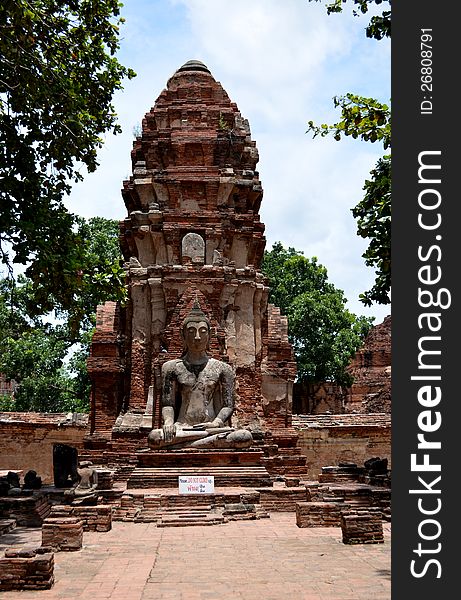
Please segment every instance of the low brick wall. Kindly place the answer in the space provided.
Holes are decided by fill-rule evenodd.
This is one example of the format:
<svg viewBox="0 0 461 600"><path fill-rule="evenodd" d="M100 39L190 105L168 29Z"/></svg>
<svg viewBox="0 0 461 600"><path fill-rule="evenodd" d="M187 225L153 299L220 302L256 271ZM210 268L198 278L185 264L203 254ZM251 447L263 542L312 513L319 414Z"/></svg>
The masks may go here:
<svg viewBox="0 0 461 600"><path fill-rule="evenodd" d="M349 509L349 505L339 503L327 502L302 502L296 504L296 523L299 528L312 527L339 527L341 524L341 511Z"/></svg>
<svg viewBox="0 0 461 600"><path fill-rule="evenodd" d="M19 526L32 527L40 527L44 519L49 516L51 509L51 505L47 493L37 492L29 496L12 496L0 497L0 518L14 519Z"/></svg>
<svg viewBox="0 0 461 600"><path fill-rule="evenodd" d="M53 518L66 517L74 517L80 520L83 526L83 531L89 531L106 532L111 530L112 526L112 507L109 505L83 506L77 506L57 505L52 508L50 516Z"/></svg>
<svg viewBox="0 0 461 600"><path fill-rule="evenodd" d="M308 494L306 489L303 485L299 487L273 488L257 488L260 495L260 504L266 511L275 512L290 512L296 510L296 504L300 502L305 502L309 500Z"/></svg>
<svg viewBox="0 0 461 600"><path fill-rule="evenodd" d="M342 541L346 544L359 544L384 543L382 520L380 511L371 509L367 511L362 510L356 511L344 511L341 516Z"/></svg>
<svg viewBox="0 0 461 600"><path fill-rule="evenodd" d="M83 448L83 439L86 433L88 424L88 415L78 414L73 415L41 413L1 413L0 414L0 470L21 470L25 473L30 470L35 470L42 479L42 484L53 484L53 444L65 444L75 447L79 450Z"/></svg>
<svg viewBox="0 0 461 600"><path fill-rule="evenodd" d="M301 453L307 456L307 479L316 480L324 467L328 465L336 465L340 462L351 462L361 465L367 460L373 457L387 458L389 469L391 469L391 426L390 415L380 413L376 414L358 415L353 414L343 415L293 415L293 425L299 434L298 443Z"/></svg>
<svg viewBox="0 0 461 600"><path fill-rule="evenodd" d="M82 521L77 518L71 517L60 517L54 518L50 517L45 520L42 527L42 546L49 546L58 551L77 551L82 548L83 536L83 526Z"/></svg>
<svg viewBox="0 0 461 600"><path fill-rule="evenodd" d="M54 555L50 548L40 548L35 550L6 550L4 558L0 558L0 591L19 590L39 590L50 589L54 582Z"/></svg>

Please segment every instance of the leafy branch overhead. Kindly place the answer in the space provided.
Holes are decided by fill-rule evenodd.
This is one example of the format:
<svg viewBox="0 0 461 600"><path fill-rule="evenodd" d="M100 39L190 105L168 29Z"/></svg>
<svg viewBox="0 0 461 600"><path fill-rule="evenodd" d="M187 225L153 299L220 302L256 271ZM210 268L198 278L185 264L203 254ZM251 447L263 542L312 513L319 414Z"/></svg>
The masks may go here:
<svg viewBox="0 0 461 600"><path fill-rule="evenodd" d="M371 5L378 5L385 4L389 5L389 10L383 10L381 14L379 15L372 16L366 30L367 37L379 40L383 39L385 37L391 37L391 0L352 0L353 5L355 6L352 10L353 15L356 16L367 13ZM334 0L334 1L326 5L328 15L329 14L342 12L347 1L348 0ZM314 0L317 2L321 0Z"/></svg>
<svg viewBox="0 0 461 600"><path fill-rule="evenodd" d="M385 150L391 146L391 114L389 106L371 98L367 98L349 93L343 96L333 98L335 108L341 108L341 120L332 125L324 124L317 126L312 121L308 122L309 127L306 133L313 133L313 137L320 135L322 138L332 133L335 140L340 141L342 135L369 142L381 142Z"/></svg>
<svg viewBox="0 0 461 600"><path fill-rule="evenodd" d="M375 169L371 171L371 178L364 183L365 196L352 211L353 216L357 221L357 234L364 238L370 238L369 246L363 255L366 265L376 269L376 277L372 289L363 293L359 297L364 304L370 306L374 301L383 304L389 304L389 291L391 287L391 250L390 243L391 221L391 161L389 156L379 159Z"/></svg>
<svg viewBox="0 0 461 600"><path fill-rule="evenodd" d="M122 79L135 77L134 71L121 65L114 56L119 47L120 5L116 0L71 0L64 2L53 0L4 0L0 6L0 159L0 258L11 274L12 263L27 265L26 273L39 288L47 292L37 299L46 311L46 294L52 294L66 309L73 303L75 290L80 286L79 272L84 255L84 246L75 217L67 211L63 199L70 191L72 183L83 179L83 171L93 172L97 166L97 151L102 146L106 132L120 133L112 100L114 92L122 88Z"/></svg>
<svg viewBox="0 0 461 600"><path fill-rule="evenodd" d="M368 307L374 302L382 304L390 304L391 275L391 157L385 154L370 173L371 177L364 185L365 197L351 211L357 222L357 235L370 240L368 248L362 256L366 265L375 268L375 281L371 289L360 294L359 298ZM339 142L345 135L365 142L382 143L384 151L391 148L391 113L390 106L375 99L348 93L334 98L334 106L341 109L341 119L332 125L326 124L317 125L309 120L307 133L312 133L313 137L331 135ZM389 10L383 10L381 14L372 17L366 29L367 37L379 40L391 36L391 0L351 0L354 15L366 14L373 5L388 5ZM328 14L343 12L348 0L336 0L326 5Z"/></svg>

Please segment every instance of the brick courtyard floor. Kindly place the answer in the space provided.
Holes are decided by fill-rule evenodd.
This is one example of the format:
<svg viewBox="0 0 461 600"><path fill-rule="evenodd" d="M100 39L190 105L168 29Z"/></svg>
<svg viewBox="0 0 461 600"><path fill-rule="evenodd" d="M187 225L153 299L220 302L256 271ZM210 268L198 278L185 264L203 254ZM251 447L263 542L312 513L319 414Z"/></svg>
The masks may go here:
<svg viewBox="0 0 461 600"><path fill-rule="evenodd" d="M384 523L385 543L351 546L341 543L341 528L297 528L294 513L271 513L271 518L252 521L238 521L212 526L158 528L153 524L114 522L112 530L106 533L84 533L83 548L80 552L55 552L55 584L51 590L29 592L25 591L0 593L2 600L26 600L33 597L49 600L286 600L390 600L390 523ZM0 554L6 546L40 545L41 531L18 528L0 537Z"/></svg>

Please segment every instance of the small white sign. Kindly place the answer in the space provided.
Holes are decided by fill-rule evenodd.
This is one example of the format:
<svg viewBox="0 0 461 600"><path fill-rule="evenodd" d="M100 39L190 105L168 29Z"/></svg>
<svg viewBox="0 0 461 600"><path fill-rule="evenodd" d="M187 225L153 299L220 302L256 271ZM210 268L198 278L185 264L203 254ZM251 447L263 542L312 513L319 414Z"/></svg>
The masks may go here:
<svg viewBox="0 0 461 600"><path fill-rule="evenodd" d="M199 476L179 476L178 479L179 490L179 494L209 494L214 493L214 476L205 476L201 475Z"/></svg>

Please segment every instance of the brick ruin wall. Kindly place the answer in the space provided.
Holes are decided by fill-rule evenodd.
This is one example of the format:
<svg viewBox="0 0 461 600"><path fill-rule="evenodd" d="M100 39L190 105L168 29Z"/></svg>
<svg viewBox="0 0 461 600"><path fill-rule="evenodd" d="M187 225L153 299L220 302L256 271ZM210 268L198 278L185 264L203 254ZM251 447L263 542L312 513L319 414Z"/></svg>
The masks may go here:
<svg viewBox="0 0 461 600"><path fill-rule="evenodd" d="M303 454L307 456L307 478L317 480L322 468L327 465L336 465L340 461L354 462L360 466L371 457L387 458L391 469L391 426L390 415L382 414L371 415L306 415L293 417L293 425L299 435L298 446ZM64 414L0 413L0 470L22 470L24 475L30 469L35 470L45 484L53 483L53 445L57 443L76 447L79 452L83 450L83 442L87 427L86 416L79 414L79 421L75 423Z"/></svg>
<svg viewBox="0 0 461 600"><path fill-rule="evenodd" d="M298 443L301 453L307 456L307 470L309 479L317 480L323 466L336 465L340 462L353 462L360 466L367 460L374 457L387 458L389 470L391 467L391 422L390 415L381 413L366 415L311 415L293 416L293 425L299 434Z"/></svg>
<svg viewBox="0 0 461 600"><path fill-rule="evenodd" d="M63 414L26 413L0 413L0 471L16 470L23 471L23 475L30 470L35 470L42 479L42 484L53 484L53 444L66 444L74 447L78 450L83 449L83 439L87 429L88 415L78 415L70 416Z"/></svg>
<svg viewBox="0 0 461 600"><path fill-rule="evenodd" d="M391 316L387 316L382 323L373 327L366 338L363 346L355 355L347 369L354 379L353 384L349 390L346 402L346 412L367 413L377 413L382 412L390 414L391 410Z"/></svg>
<svg viewBox="0 0 461 600"><path fill-rule="evenodd" d="M345 407L348 396L349 389L327 382L321 382L317 383L307 382L295 382L293 390L293 413L301 415L310 414L323 414L327 412L334 414L340 414L346 412Z"/></svg>

